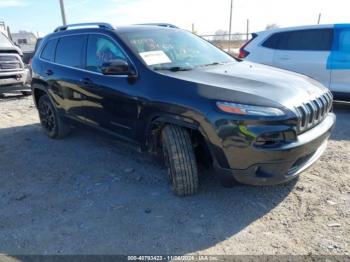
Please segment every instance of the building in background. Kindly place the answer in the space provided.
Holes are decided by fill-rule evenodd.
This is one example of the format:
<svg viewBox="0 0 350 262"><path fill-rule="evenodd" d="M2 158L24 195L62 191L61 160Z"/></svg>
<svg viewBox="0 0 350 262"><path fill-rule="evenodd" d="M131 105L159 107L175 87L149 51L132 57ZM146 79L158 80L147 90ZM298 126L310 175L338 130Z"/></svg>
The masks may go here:
<svg viewBox="0 0 350 262"><path fill-rule="evenodd" d="M29 53L34 51L36 42L37 41L37 37L34 33L25 31L20 31L17 33L13 33L11 34L13 42L20 46L21 50L22 48L23 53Z"/></svg>

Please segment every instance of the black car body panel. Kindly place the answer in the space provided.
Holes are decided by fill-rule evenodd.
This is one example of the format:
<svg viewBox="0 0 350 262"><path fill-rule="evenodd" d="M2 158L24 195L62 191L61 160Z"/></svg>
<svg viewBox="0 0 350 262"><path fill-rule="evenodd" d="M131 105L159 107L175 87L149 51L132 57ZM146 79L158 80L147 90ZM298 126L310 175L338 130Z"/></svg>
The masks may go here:
<svg viewBox="0 0 350 262"><path fill-rule="evenodd" d="M170 123L199 131L208 147L218 174L232 176L241 182L251 184L272 184L285 182L293 178L317 159L322 152L335 121L335 116L330 112L332 100L328 90L317 82L305 76L266 66L245 62L235 62L195 68L188 71L155 71L150 69L135 51L123 39L122 35L126 32L149 30L156 30L160 34L169 30L181 30L174 28L147 26L130 26L112 30L104 28L67 30L54 33L44 39L32 62L33 74L33 96L37 103L37 93L46 92L62 117L89 125L104 130L145 150L150 150L152 129L160 123ZM83 59L77 68L61 65L53 61L45 61L40 56L48 41L71 35L80 35L86 37L90 35L100 35L111 40L122 49L132 72L132 75L105 75L87 70L83 65L87 62ZM216 105L216 101L223 101L277 108L284 112L284 116L254 116L230 114L219 110ZM299 129L303 117L297 108L319 98L322 102L312 115L306 115L308 129ZM86 50L86 42L82 50ZM279 135L283 139L275 139Z"/></svg>

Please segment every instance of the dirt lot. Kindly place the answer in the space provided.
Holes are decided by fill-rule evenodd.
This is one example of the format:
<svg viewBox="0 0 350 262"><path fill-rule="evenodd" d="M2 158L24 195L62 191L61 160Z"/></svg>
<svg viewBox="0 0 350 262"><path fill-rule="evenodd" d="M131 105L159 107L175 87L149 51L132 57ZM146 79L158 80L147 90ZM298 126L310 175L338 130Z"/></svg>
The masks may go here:
<svg viewBox="0 0 350 262"><path fill-rule="evenodd" d="M140 154L110 138L89 131L77 130L67 139L58 141L50 140L41 132L36 111L30 97L22 98L9 98L0 100L0 253L13 255L21 254L190 254L350 254L350 107L342 107L335 110L338 118L337 125L325 154L313 167L301 175L299 180L285 185L270 187L238 186L232 189L222 188L214 176L207 174L202 178L200 194L187 198L178 198L171 193L166 180L166 171L156 159L146 154Z"/></svg>

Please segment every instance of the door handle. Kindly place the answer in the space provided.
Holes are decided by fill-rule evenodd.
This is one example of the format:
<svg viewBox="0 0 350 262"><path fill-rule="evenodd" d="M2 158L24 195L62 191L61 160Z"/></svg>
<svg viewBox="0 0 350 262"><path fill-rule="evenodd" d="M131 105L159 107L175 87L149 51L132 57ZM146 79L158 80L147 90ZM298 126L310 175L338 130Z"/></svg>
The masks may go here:
<svg viewBox="0 0 350 262"><path fill-rule="evenodd" d="M280 60L285 60L283 61L291 60L291 58L289 57L279 57Z"/></svg>
<svg viewBox="0 0 350 262"><path fill-rule="evenodd" d="M45 73L47 76L50 76L54 74L54 73L51 69L47 69Z"/></svg>
<svg viewBox="0 0 350 262"><path fill-rule="evenodd" d="M93 85L93 81L89 78L82 78L80 81L81 84L85 86L92 86Z"/></svg>

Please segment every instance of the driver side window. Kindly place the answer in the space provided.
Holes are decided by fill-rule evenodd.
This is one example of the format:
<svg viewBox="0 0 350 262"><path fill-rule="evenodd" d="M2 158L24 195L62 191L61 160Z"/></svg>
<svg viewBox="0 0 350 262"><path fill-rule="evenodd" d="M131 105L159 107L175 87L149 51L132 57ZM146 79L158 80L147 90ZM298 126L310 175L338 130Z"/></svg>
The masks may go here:
<svg viewBox="0 0 350 262"><path fill-rule="evenodd" d="M127 60L125 56L119 47L111 40L107 38L100 35L90 35L88 41L87 49L86 66L87 70L101 73L101 69L103 64L118 59L123 60Z"/></svg>

